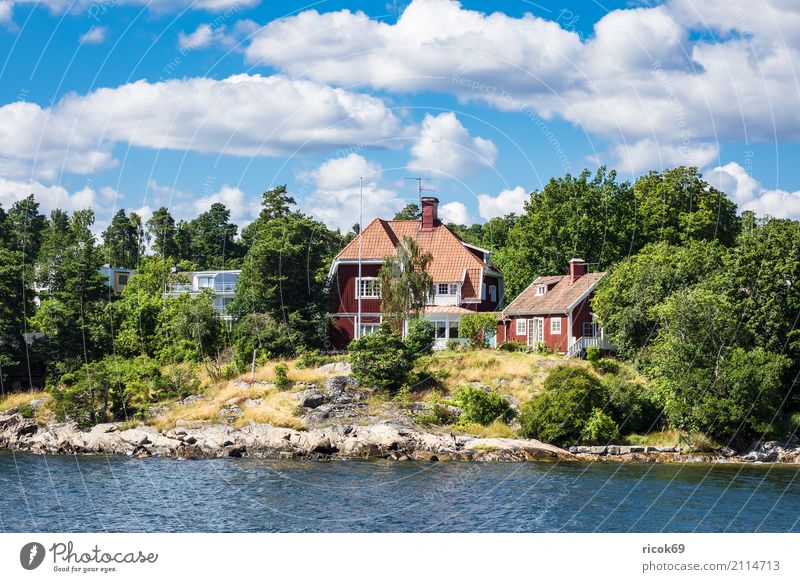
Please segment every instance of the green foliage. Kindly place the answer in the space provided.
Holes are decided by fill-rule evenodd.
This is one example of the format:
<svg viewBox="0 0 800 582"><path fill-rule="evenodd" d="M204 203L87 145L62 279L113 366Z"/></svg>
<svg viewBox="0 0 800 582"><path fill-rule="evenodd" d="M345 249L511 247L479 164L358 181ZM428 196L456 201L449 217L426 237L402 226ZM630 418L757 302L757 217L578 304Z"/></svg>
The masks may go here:
<svg viewBox="0 0 800 582"><path fill-rule="evenodd" d="M434 256L428 252L421 252L415 240L407 235L397 247L397 254L386 258L379 272L381 300L381 311L384 321L388 322L394 331L400 333L406 320L410 318L418 319L429 298L433 283L427 269Z"/></svg>
<svg viewBox="0 0 800 582"><path fill-rule="evenodd" d="M144 253L145 241L145 235L141 219L136 213L131 213L129 217L124 209L120 209L113 217L109 226L102 234L104 247L103 252L106 261L112 267L137 267L140 257Z"/></svg>
<svg viewBox="0 0 800 582"><path fill-rule="evenodd" d="M285 390L292 384L288 377L288 367L283 362L276 364L274 372L275 372L274 382L276 386L279 390Z"/></svg>
<svg viewBox="0 0 800 582"><path fill-rule="evenodd" d="M488 312L463 315L459 324L459 337L467 339L469 346L474 348L483 347L487 345L486 339L487 333L495 330L497 326L497 320L495 314Z"/></svg>
<svg viewBox="0 0 800 582"><path fill-rule="evenodd" d="M257 353L257 358L262 356L271 357L283 357L292 355L298 347L302 345L303 339L302 335L284 322L278 321L268 314L258 313L251 313L238 320L233 331L234 360L239 370L243 372L250 369L254 349Z"/></svg>
<svg viewBox="0 0 800 582"><path fill-rule="evenodd" d="M408 352L408 348L397 333L393 332L385 322L376 333L364 335L353 341L349 347L353 375L362 387L370 387L386 390L391 393L396 392L406 383L409 373L413 367L413 361Z"/></svg>
<svg viewBox="0 0 800 582"><path fill-rule="evenodd" d="M503 419L509 411L510 407L508 402L499 394L495 392L488 392L472 386L465 386L457 389L454 396L454 402L462 411L459 422L475 422L485 426L499 419Z"/></svg>
<svg viewBox="0 0 800 582"><path fill-rule="evenodd" d="M608 415L598 408L594 408L591 413L585 425L583 434L586 441L592 444L606 444L619 435L619 428L616 422Z"/></svg>
<svg viewBox="0 0 800 582"><path fill-rule="evenodd" d="M595 408L602 409L605 401L604 391L597 377L587 370L574 366L563 365L553 369L544 382L544 391L522 406L519 418L521 435L527 438L535 438L544 442L570 445L583 442L585 438L584 430Z"/></svg>
<svg viewBox="0 0 800 582"><path fill-rule="evenodd" d="M187 259L195 263L198 269L225 269L236 268L240 264L243 250L235 240L238 228L235 224L230 223L230 212L224 204L217 202L211 205L210 209L188 223L179 223L176 232L176 243L180 259Z"/></svg>
<svg viewBox="0 0 800 582"><path fill-rule="evenodd" d="M601 350L595 346L591 346L586 349L586 359L596 370L596 366L602 357Z"/></svg>
<svg viewBox="0 0 800 582"><path fill-rule="evenodd" d="M524 342L513 340L509 341L506 341L497 348L504 351L515 352L528 352L528 346Z"/></svg>
<svg viewBox="0 0 800 582"><path fill-rule="evenodd" d="M25 330L25 314L33 312L32 290L23 285L25 281L23 275L23 256L21 252L13 251L0 247L0 367L6 368L23 361L25 356L25 347L23 337Z"/></svg>
<svg viewBox="0 0 800 582"><path fill-rule="evenodd" d="M160 357L169 362L192 361L199 361L206 357L215 356L221 347L224 336L223 324L212 304L213 297L209 289L195 296L184 294L172 299L162 313L162 324L159 328Z"/></svg>
<svg viewBox="0 0 800 582"><path fill-rule="evenodd" d="M395 214L394 220L420 220L421 214L420 208L417 204L409 203L411 204L406 204L406 206Z"/></svg>
<svg viewBox="0 0 800 582"><path fill-rule="evenodd" d="M605 409L620 427L620 431L626 433L648 433L658 428L662 421L661 416L661 407L655 402L654 397L650 389L638 382L631 381L623 374L617 375L607 375L602 380L603 393L607 396L608 400L604 403Z"/></svg>
<svg viewBox="0 0 800 582"><path fill-rule="evenodd" d="M600 358L591 362L593 369L598 372L602 374L614 374L618 373L619 369L619 363L613 359L609 358Z"/></svg>
<svg viewBox="0 0 800 582"><path fill-rule="evenodd" d="M161 258L178 258L179 254L176 239L176 224L167 207L161 207L154 211L151 217L146 224L147 232L152 240L153 249Z"/></svg>
<svg viewBox="0 0 800 582"><path fill-rule="evenodd" d="M456 412L452 408L438 393L434 393L425 404L424 411L416 415L414 420L418 424L424 427L433 426L444 426L452 424L458 419Z"/></svg>
<svg viewBox="0 0 800 582"><path fill-rule="evenodd" d="M462 351L463 347L460 341L454 339L450 339L446 344L446 348L448 351L455 352Z"/></svg>
<svg viewBox="0 0 800 582"><path fill-rule="evenodd" d="M405 340L409 355L414 359L423 356L432 354L435 341L435 329L433 323L420 317L419 319L414 319L409 322L408 334Z"/></svg>
<svg viewBox="0 0 800 582"><path fill-rule="evenodd" d="M688 288L719 270L727 251L717 243L701 241L678 247L663 243L649 245L640 252L616 264L599 283L592 304L593 310L623 357L633 358L650 343L657 333L661 322L658 313L659 306L673 293Z"/></svg>
<svg viewBox="0 0 800 582"><path fill-rule="evenodd" d="M300 369L317 368L321 366L335 361L334 359L326 355L319 350L313 348L309 349L305 348L300 348L298 351L298 358L295 366Z"/></svg>

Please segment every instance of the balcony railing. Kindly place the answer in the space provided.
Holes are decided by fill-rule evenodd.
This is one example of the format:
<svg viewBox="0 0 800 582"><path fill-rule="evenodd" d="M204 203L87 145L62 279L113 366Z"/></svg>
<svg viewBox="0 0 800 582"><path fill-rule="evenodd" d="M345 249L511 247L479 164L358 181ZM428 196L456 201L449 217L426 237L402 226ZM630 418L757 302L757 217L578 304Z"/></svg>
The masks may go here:
<svg viewBox="0 0 800 582"><path fill-rule="evenodd" d="M570 358L580 356L588 347L596 347L601 350L608 351L616 351L616 346L603 336L596 336L594 337L579 337L569 348L565 357Z"/></svg>
<svg viewBox="0 0 800 582"><path fill-rule="evenodd" d="M186 292L191 293L199 293L206 289L210 289L216 293L224 293L228 292L231 293L235 291L236 283L219 283L209 286L196 288L191 284L172 284L166 285L165 293L182 293Z"/></svg>

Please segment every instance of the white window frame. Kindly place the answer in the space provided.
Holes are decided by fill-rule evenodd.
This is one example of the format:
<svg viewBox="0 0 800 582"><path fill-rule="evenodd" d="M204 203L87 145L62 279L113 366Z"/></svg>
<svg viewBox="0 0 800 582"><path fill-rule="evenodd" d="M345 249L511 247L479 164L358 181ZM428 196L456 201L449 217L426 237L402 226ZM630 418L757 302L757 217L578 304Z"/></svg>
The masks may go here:
<svg viewBox="0 0 800 582"><path fill-rule="evenodd" d="M380 323L362 323L360 327L360 333L359 337L375 333L380 330Z"/></svg>
<svg viewBox="0 0 800 582"><path fill-rule="evenodd" d="M378 277L356 277L355 295L356 299L360 298L365 299L379 299L381 295L380 283ZM362 283L366 283L369 282L375 282L374 289L374 294L368 294L359 295L361 292Z"/></svg>
<svg viewBox="0 0 800 582"><path fill-rule="evenodd" d="M527 337L527 320L520 318L515 320L516 324L515 330L517 335L522 335Z"/></svg>
<svg viewBox="0 0 800 582"><path fill-rule="evenodd" d="M450 284L449 285L449 295L455 296L458 295L458 284L452 283Z"/></svg>
<svg viewBox="0 0 800 582"><path fill-rule="evenodd" d="M598 337L599 335L598 331L599 331L598 327L596 323L592 321L593 322L584 321L582 324L582 329L581 329L583 337ZM590 331L591 329L592 335L586 335L587 327L588 325Z"/></svg>
<svg viewBox="0 0 800 582"><path fill-rule="evenodd" d="M550 331L551 335L561 335L562 331L562 321L560 317L554 317L550 319Z"/></svg>
<svg viewBox="0 0 800 582"><path fill-rule="evenodd" d="M537 296L541 296L547 293L547 285L538 285L537 287L536 294Z"/></svg>
<svg viewBox="0 0 800 582"><path fill-rule="evenodd" d="M449 333L449 324L447 320L433 320L431 321L434 326L434 338L438 340L447 340ZM438 334L440 327L444 329L444 335L440 337Z"/></svg>

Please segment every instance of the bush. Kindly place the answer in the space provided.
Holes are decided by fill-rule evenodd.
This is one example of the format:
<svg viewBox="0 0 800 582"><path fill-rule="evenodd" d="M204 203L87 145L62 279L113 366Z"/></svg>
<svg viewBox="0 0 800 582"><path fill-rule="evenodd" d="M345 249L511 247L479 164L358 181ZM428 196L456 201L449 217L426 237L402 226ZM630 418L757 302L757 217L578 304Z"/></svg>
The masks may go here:
<svg viewBox="0 0 800 582"><path fill-rule="evenodd" d="M595 408L602 408L605 400L604 391L597 377L586 369L574 366L563 365L553 369L544 382L544 391L522 406L519 418L521 435L527 438L535 438L545 442L561 444L574 444L582 440L585 426Z"/></svg>
<svg viewBox="0 0 800 582"><path fill-rule="evenodd" d="M387 390L392 393L398 390L407 382L409 374L413 367L413 359L409 356L407 347L398 334L393 332L387 323L383 323L378 332L362 336L352 342L349 347L353 375L362 387L371 387Z"/></svg>
<svg viewBox="0 0 800 582"><path fill-rule="evenodd" d="M587 442L594 444L606 444L618 436L619 428L616 422L599 408L594 408L584 427L584 437Z"/></svg>
<svg viewBox="0 0 800 582"><path fill-rule="evenodd" d="M457 415L448 404L437 395L433 395L429 401L425 403L425 411L415 416L415 422L422 426L438 426L449 425L453 423L458 419Z"/></svg>
<svg viewBox="0 0 800 582"><path fill-rule="evenodd" d="M661 418L660 407L656 404L650 391L644 386L636 382L632 382L622 376L610 375L603 378L602 383L608 401L606 409L624 433L648 433L655 429L659 423Z"/></svg>
<svg viewBox="0 0 800 582"><path fill-rule="evenodd" d="M435 340L435 329L433 323L427 320L419 318L411 321L409 325L408 334L405 341L410 357L416 359L419 357L432 354Z"/></svg>
<svg viewBox="0 0 800 582"><path fill-rule="evenodd" d="M449 340L446 345L446 348L448 351L457 352L462 350L462 343L457 340Z"/></svg>
<svg viewBox="0 0 800 582"><path fill-rule="evenodd" d="M459 336L466 339L470 347L486 347L486 333L491 330L495 330L497 326L497 320L493 313L476 313L463 316L460 321L459 328Z"/></svg>
<svg viewBox="0 0 800 582"><path fill-rule="evenodd" d="M595 346L591 346L586 349L586 360L590 362L594 368L600 360L602 356L601 350Z"/></svg>
<svg viewBox="0 0 800 582"><path fill-rule="evenodd" d="M528 346L523 342L512 340L511 341L507 341L501 344L498 349L505 351L514 352L528 352Z"/></svg>
<svg viewBox="0 0 800 582"><path fill-rule="evenodd" d="M303 345L304 339L303 334L276 320L271 315L260 313L251 313L241 318L237 323L233 331L234 361L241 372L250 371L254 349L257 354L258 361L263 361L263 356L270 357L289 356L296 352L296 347Z"/></svg>
<svg viewBox="0 0 800 582"><path fill-rule="evenodd" d="M275 368L275 377L274 382L276 386L279 390L283 390L289 387L291 383L288 377L288 367L283 363L278 363Z"/></svg>
<svg viewBox="0 0 800 582"><path fill-rule="evenodd" d="M475 422L485 426L506 416L510 408L509 404L502 396L495 392L486 392L478 388L470 386L466 386L458 389L455 393L454 402L462 411L459 421L468 422Z"/></svg>
<svg viewBox="0 0 800 582"><path fill-rule="evenodd" d="M619 372L619 363L611 358L603 358L591 362L593 369L603 374L615 374Z"/></svg>
<svg viewBox="0 0 800 582"><path fill-rule="evenodd" d="M299 356L296 365L298 369L317 368L333 361L334 359L324 354L319 349L311 349L301 348L299 351Z"/></svg>

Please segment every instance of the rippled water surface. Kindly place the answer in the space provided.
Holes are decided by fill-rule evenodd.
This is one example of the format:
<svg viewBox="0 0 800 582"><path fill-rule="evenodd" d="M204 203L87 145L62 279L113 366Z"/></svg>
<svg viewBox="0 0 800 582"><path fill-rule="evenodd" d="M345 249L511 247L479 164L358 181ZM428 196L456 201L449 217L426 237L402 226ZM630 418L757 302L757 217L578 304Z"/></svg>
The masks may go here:
<svg viewBox="0 0 800 582"><path fill-rule="evenodd" d="M146 532L199 531L205 532L254 531L301 532L543 531L608 532L696 531L777 532L800 531L800 468L784 466L680 465L541 463L284 462L240 459L185 461L115 457L46 457L0 451L0 527L4 531Z"/></svg>

